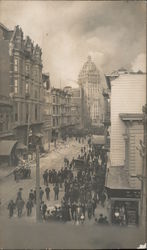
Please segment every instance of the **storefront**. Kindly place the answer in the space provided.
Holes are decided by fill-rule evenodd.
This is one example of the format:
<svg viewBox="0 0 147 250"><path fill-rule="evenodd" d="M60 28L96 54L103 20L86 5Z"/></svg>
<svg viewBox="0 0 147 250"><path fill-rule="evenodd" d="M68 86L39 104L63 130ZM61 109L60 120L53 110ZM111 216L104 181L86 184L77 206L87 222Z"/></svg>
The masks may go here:
<svg viewBox="0 0 147 250"><path fill-rule="evenodd" d="M129 182L129 178L128 173L125 167L126 166L117 166L115 167L111 167L107 170L105 184L105 188L106 188L110 203L109 210L109 219L112 224L131 226L133 225L137 226L141 222L139 221L140 215L140 208L141 190L136 188L131 188Z"/></svg>
<svg viewBox="0 0 147 250"><path fill-rule="evenodd" d="M110 218L112 224L125 225L139 225L139 218L140 208L139 210L140 204L140 190L124 189L111 189L107 188L108 196L109 196L111 201Z"/></svg>

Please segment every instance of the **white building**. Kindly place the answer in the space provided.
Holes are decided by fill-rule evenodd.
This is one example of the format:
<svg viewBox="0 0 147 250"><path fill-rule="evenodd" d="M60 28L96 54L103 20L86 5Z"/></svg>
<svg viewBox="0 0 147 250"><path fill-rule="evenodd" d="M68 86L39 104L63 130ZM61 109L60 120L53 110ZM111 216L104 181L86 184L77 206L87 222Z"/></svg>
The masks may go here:
<svg viewBox="0 0 147 250"><path fill-rule="evenodd" d="M111 167L126 166L126 168L129 172L129 176L139 174L141 174L142 164L142 159L139 152L137 148L140 146L140 140L143 140L143 128L142 117L143 119L142 108L146 101L146 75L142 74L124 73L125 74L120 74L117 78L111 81L111 130L110 151ZM130 184L132 188L138 186L139 182L134 178L130 178Z"/></svg>
<svg viewBox="0 0 147 250"><path fill-rule="evenodd" d="M105 88L106 86L105 79L92 61L90 56L88 56L88 60L84 64L82 69L80 72L78 81L80 88L81 86L82 100L82 111L83 125L86 126L85 124L89 122L87 121L90 120L91 124L91 125L98 126L102 125L103 120L104 116L104 98L102 94L104 86Z"/></svg>

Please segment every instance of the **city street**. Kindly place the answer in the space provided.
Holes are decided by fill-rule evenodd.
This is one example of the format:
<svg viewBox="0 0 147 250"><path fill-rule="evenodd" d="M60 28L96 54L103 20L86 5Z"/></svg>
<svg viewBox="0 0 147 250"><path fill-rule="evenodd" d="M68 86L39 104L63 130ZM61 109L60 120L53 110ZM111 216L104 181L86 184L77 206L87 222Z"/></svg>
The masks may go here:
<svg viewBox="0 0 147 250"><path fill-rule="evenodd" d="M64 143L58 143L57 148L55 149L47 155L43 156L45 157L40 158L40 185L44 190L43 180L42 175L45 169L53 169L53 168L57 170L64 166L64 157L67 157L70 161L74 157L76 158L79 154L82 145L74 140L69 140L68 142ZM36 166L34 162L31 167L31 177L32 178L28 179L19 180L19 182L14 181L14 176L12 175L7 178L4 179L0 184L1 204L1 214L2 214L8 213L7 207L10 200L11 199L16 199L16 195L18 191L19 188L23 188L23 193L22 191L23 199L26 201L28 197L30 190L35 188L35 176ZM55 204L54 203L52 187L51 188L51 205ZM59 194L60 201L63 193L62 190Z"/></svg>
<svg viewBox="0 0 147 250"><path fill-rule="evenodd" d="M0 141L0 249L131 249L147 249L147 144L146 64L146 1L108 1L104 0L94 1L35 1L15 0L7 1L1 0L0 5Z"/></svg>
<svg viewBox="0 0 147 250"><path fill-rule="evenodd" d="M27 217L25 208L21 218L18 218L16 212L13 217L9 220L7 207L9 199L16 199L16 195L19 188L23 188L22 196L25 201L27 200L30 189L35 187L35 164L33 164L31 169L32 169L31 179L21 180L17 183L14 180L13 174L0 183L1 197L1 213L0 217L1 223L1 248L12 248L16 249L21 248L60 248L71 248L72 243L75 248L108 248L108 246L114 248L123 248L127 241L127 247L136 248L141 242L141 236L140 229L135 227L129 228L110 226L99 226L94 223L94 218L90 220L87 219L83 225L77 225L73 222L43 222L37 223L35 217L35 208L33 208L33 212L31 216ZM63 165L64 157L68 157L70 160L74 157L76 158L79 154L82 144L74 140L70 140L64 144L58 144L57 148L47 155L40 159L40 167L41 185L44 191L44 188L42 174L46 168L51 169L53 168L58 169ZM62 187L59 194L59 201L54 201L53 185L50 185L51 193L50 201L47 202L45 197L45 202L50 206L61 203L60 202L64 192ZM96 217L101 213L107 214L107 206L104 208L98 205L96 211ZM133 242L132 237L135 239ZM40 233L42 237L40 239Z"/></svg>

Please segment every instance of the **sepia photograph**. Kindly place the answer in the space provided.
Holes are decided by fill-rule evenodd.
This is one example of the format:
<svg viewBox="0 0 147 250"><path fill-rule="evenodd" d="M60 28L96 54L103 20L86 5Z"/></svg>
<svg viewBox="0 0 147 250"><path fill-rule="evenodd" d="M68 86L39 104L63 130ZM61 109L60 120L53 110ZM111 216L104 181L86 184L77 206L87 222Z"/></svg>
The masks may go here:
<svg viewBox="0 0 147 250"><path fill-rule="evenodd" d="M0 0L0 249L31 249L35 250L52 249L147 249L147 101L146 60L147 2L143 0L138 1L124 0L113 1L101 0L79 0Z"/></svg>

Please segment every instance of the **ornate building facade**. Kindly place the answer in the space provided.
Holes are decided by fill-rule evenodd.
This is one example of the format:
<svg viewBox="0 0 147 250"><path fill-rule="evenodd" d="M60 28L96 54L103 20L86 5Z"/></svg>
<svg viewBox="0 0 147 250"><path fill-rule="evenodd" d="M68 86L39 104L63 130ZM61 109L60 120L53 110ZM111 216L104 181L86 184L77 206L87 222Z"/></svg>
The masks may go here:
<svg viewBox="0 0 147 250"><path fill-rule="evenodd" d="M29 145L30 139L29 137L38 133L41 135L44 121L44 101L45 89L43 85L42 72L43 65L42 64L42 53L41 49L38 44L34 45L34 42L27 36L25 39L22 30L19 26L15 26L14 30L9 30L4 26L0 24L0 39L3 46L1 53L4 59L5 57L4 66L5 70L3 70L1 78L8 82L9 88L9 96L11 97L12 109L12 120L13 122L12 127L14 139L23 144L27 146Z"/></svg>
<svg viewBox="0 0 147 250"><path fill-rule="evenodd" d="M83 127L95 126L99 127L103 124L104 114L104 104L103 89L105 86L105 82L104 78L101 77L101 73L100 72L92 61L90 56L88 56L88 59L86 63L85 62L82 69L80 72L78 82L81 89L81 109L82 123Z"/></svg>

